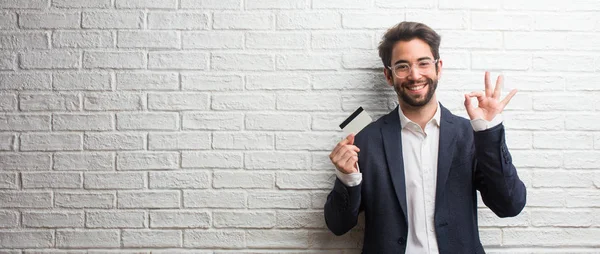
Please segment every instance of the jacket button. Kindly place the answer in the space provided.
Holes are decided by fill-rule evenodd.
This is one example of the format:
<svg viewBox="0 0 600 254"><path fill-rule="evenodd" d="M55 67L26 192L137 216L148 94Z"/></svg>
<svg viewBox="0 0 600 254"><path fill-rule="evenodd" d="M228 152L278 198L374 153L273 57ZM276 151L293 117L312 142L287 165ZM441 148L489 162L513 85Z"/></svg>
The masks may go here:
<svg viewBox="0 0 600 254"><path fill-rule="evenodd" d="M405 241L403 237L400 237L397 242L399 243L397 244L402 244L400 245L404 244L404 240Z"/></svg>

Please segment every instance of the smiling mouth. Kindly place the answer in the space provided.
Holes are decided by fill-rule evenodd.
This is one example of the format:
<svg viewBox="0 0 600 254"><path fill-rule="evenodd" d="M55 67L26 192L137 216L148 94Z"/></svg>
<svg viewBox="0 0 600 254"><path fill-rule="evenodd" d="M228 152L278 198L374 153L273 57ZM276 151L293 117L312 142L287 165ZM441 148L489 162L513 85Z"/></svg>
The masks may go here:
<svg viewBox="0 0 600 254"><path fill-rule="evenodd" d="M413 91L418 91L424 88L428 84L424 83L423 84L415 86L409 86L411 87L406 86L404 87L408 90Z"/></svg>

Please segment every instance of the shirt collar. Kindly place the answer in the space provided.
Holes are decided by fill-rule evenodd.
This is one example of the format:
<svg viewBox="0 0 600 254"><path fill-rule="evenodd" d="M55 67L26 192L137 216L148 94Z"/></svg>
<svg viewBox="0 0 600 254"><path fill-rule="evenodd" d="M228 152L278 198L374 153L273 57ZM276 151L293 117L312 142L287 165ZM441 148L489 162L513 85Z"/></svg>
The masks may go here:
<svg viewBox="0 0 600 254"><path fill-rule="evenodd" d="M438 101L437 106L436 112L433 117L433 118L428 121L428 125L430 123L432 123L438 127L440 126L441 115L441 111L439 102ZM399 114L401 126L401 128L405 128L408 123L411 123L416 124L405 116L401 108L399 106Z"/></svg>

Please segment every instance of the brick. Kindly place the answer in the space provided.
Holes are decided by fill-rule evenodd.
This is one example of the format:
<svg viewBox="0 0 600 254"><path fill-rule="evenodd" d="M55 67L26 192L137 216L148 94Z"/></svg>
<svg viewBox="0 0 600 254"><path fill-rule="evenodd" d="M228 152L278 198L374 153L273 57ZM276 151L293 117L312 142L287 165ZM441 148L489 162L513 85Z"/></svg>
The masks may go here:
<svg viewBox="0 0 600 254"><path fill-rule="evenodd" d="M213 212L213 223L214 227L219 228L272 228L275 226L276 218L274 212Z"/></svg>
<svg viewBox="0 0 600 254"><path fill-rule="evenodd" d="M244 44L243 33L239 32L229 31L221 31L199 32L193 31L187 32L182 32L182 48L185 49L242 49Z"/></svg>
<svg viewBox="0 0 600 254"><path fill-rule="evenodd" d="M0 3L0 8L5 9L11 9L15 8L22 9L43 9L47 8L48 4L48 0L6 0L1 2Z"/></svg>
<svg viewBox="0 0 600 254"><path fill-rule="evenodd" d="M350 248L359 249L360 245L359 244L361 240L363 235L362 231L355 231L348 233L341 237L336 236L330 232L326 231L317 231L308 235L310 246L318 246L318 248L337 249L346 248ZM348 243L354 243L350 245Z"/></svg>
<svg viewBox="0 0 600 254"><path fill-rule="evenodd" d="M20 137L20 150L25 151L68 151L81 150L82 138L80 134L68 133L41 133L37 134L32 133L28 134L22 134Z"/></svg>
<svg viewBox="0 0 600 254"><path fill-rule="evenodd" d="M500 9L502 4L501 2L488 1L466 0L458 2L450 0L440 0L439 3L439 8L442 9L489 9L493 10Z"/></svg>
<svg viewBox="0 0 600 254"><path fill-rule="evenodd" d="M0 111L4 111L7 112L12 111L16 111L17 109L17 96L14 94L0 94Z"/></svg>
<svg viewBox="0 0 600 254"><path fill-rule="evenodd" d="M594 144L593 135L592 133L575 133L546 132L542 133L534 133L534 148L549 149L567 149L571 150L584 149L593 149Z"/></svg>
<svg viewBox="0 0 600 254"><path fill-rule="evenodd" d="M145 146L144 143L145 137L146 135L142 133L130 133L114 132L112 133L88 133L84 134L83 139L83 148L86 150L143 150Z"/></svg>
<svg viewBox="0 0 600 254"><path fill-rule="evenodd" d="M471 13L471 28L474 30L501 30L512 31L521 30L526 31L531 29L534 24L534 20L532 16L524 14L503 13L499 13L491 11L478 11Z"/></svg>
<svg viewBox="0 0 600 254"><path fill-rule="evenodd" d="M240 113L213 112L201 113L190 113L184 112L182 122L183 129L188 130L241 130L244 123L244 115Z"/></svg>
<svg viewBox="0 0 600 254"><path fill-rule="evenodd" d="M180 30L201 30L208 29L209 19L208 15L204 13L184 12L152 12L148 14L148 29L157 29Z"/></svg>
<svg viewBox="0 0 600 254"><path fill-rule="evenodd" d="M574 189L572 190L567 190L565 199L566 201L566 207L583 207L587 208L592 207L596 208L600 207L600 197L595 190L582 190ZM578 157L574 159L579 159Z"/></svg>
<svg viewBox="0 0 600 254"><path fill-rule="evenodd" d="M20 103L20 109L23 111L75 111L81 109L81 105L79 97L77 94L61 94L57 93L49 94L27 94L21 93L19 97Z"/></svg>
<svg viewBox="0 0 600 254"><path fill-rule="evenodd" d="M177 9L177 0L117 0L115 3L117 8L132 9Z"/></svg>
<svg viewBox="0 0 600 254"><path fill-rule="evenodd" d="M83 12L82 17L82 28L116 29L139 29L143 28L144 22L144 16L143 12L139 11L103 11L99 12Z"/></svg>
<svg viewBox="0 0 600 254"><path fill-rule="evenodd" d="M0 32L0 49L49 49L49 37L47 33L41 32Z"/></svg>
<svg viewBox="0 0 600 254"><path fill-rule="evenodd" d="M496 229L481 229L480 232L480 236L482 244L486 244L483 246L501 246L502 240L502 233L501 229L500 229L494 228Z"/></svg>
<svg viewBox="0 0 600 254"><path fill-rule="evenodd" d="M64 51L45 51L41 52L29 52L21 53L19 66L23 69L75 69L79 68L80 53L76 52Z"/></svg>
<svg viewBox="0 0 600 254"><path fill-rule="evenodd" d="M119 208L180 208L180 195L179 191L117 191L117 203Z"/></svg>
<svg viewBox="0 0 600 254"><path fill-rule="evenodd" d="M277 177L276 185L279 189L283 190L288 189L301 190L326 189L331 189L335 180L335 177L333 173L297 173L299 172L289 173L279 172L276 177Z"/></svg>
<svg viewBox="0 0 600 254"><path fill-rule="evenodd" d="M264 130L277 131L288 130L305 131L309 129L310 115L302 114L280 114L262 113L247 113L245 120L245 126L247 130Z"/></svg>
<svg viewBox="0 0 600 254"><path fill-rule="evenodd" d="M111 192L110 193L104 192L55 192L54 197L54 202L56 207L69 208L113 208L114 206L115 194Z"/></svg>
<svg viewBox="0 0 600 254"><path fill-rule="evenodd" d="M272 0L264 1L266 0L246 0L245 3L245 7L247 10L262 9L303 9L308 8L310 4L305 0L288 0L284 1Z"/></svg>
<svg viewBox="0 0 600 254"><path fill-rule="evenodd" d="M445 42L440 47L447 48L474 49L497 49L501 48L503 44L502 41L503 36L501 32L493 31L495 32L485 32L479 31L475 32L469 31L445 31L440 33Z"/></svg>
<svg viewBox="0 0 600 254"><path fill-rule="evenodd" d="M0 29L7 30L12 30L17 28L17 17L16 13L10 12L1 12L0 15Z"/></svg>
<svg viewBox="0 0 600 254"><path fill-rule="evenodd" d="M19 187L18 177L18 173L0 173L0 189L18 189ZM0 218L2 213L0 211ZM0 228L1 226L3 224L0 224Z"/></svg>
<svg viewBox="0 0 600 254"><path fill-rule="evenodd" d="M309 245L309 234L305 231L293 231L271 230L248 230L246 233L246 242L248 247L253 248L304 248Z"/></svg>
<svg viewBox="0 0 600 254"><path fill-rule="evenodd" d="M246 89L251 90L307 90L310 88L310 84L309 77L304 75L292 74L268 74L266 75L250 75L246 76ZM331 75L328 76L332 79Z"/></svg>
<svg viewBox="0 0 600 254"><path fill-rule="evenodd" d="M312 8L315 9L365 9L370 8L372 4L371 1L365 0L352 0L348 1L336 0L313 0L312 4Z"/></svg>
<svg viewBox="0 0 600 254"><path fill-rule="evenodd" d="M113 34L109 31L55 31L52 36L52 45L57 48L113 48Z"/></svg>
<svg viewBox="0 0 600 254"><path fill-rule="evenodd" d="M313 192L311 196L311 207L314 208L319 209L323 209L324 206L326 202L329 192Z"/></svg>
<svg viewBox="0 0 600 254"><path fill-rule="evenodd" d="M179 152L122 152L117 154L117 170L141 170L164 169L174 169L178 167L179 163Z"/></svg>
<svg viewBox="0 0 600 254"><path fill-rule="evenodd" d="M177 130L178 126L179 118L177 113L117 113L117 129L120 130Z"/></svg>
<svg viewBox="0 0 600 254"><path fill-rule="evenodd" d="M243 156L241 153L231 152L215 152L211 151L201 152L190 152L182 151L182 168L192 168L190 167L198 168L243 168Z"/></svg>
<svg viewBox="0 0 600 254"><path fill-rule="evenodd" d="M0 70L14 70L16 65L16 61L17 57L16 53L12 52L0 52ZM0 14L1 16L1 12ZM1 19L0 21L1 23Z"/></svg>
<svg viewBox="0 0 600 254"><path fill-rule="evenodd" d="M144 247L148 248L149 247L159 248L172 247L181 247L182 237L182 232L178 230L123 230L122 239L124 247L136 247L134 248Z"/></svg>
<svg viewBox="0 0 600 254"><path fill-rule="evenodd" d="M246 198L247 194L245 192L237 191L222 191L224 190L214 191L203 190L195 191L190 191L184 190L183 197L184 207L189 208L246 208Z"/></svg>
<svg viewBox="0 0 600 254"><path fill-rule="evenodd" d="M299 92L294 94L287 93L283 94L278 94L277 101L277 109L282 110L307 111L340 111L341 100L338 94L317 93L309 92Z"/></svg>
<svg viewBox="0 0 600 254"><path fill-rule="evenodd" d="M80 28L80 13L19 13L19 27L22 28L45 29L73 29Z"/></svg>
<svg viewBox="0 0 600 254"><path fill-rule="evenodd" d="M270 13L262 12L254 12L250 13L240 12L218 12L213 14L213 29L240 29L263 30L272 29L274 22L273 17Z"/></svg>
<svg viewBox="0 0 600 254"><path fill-rule="evenodd" d="M246 48L251 49L302 49L307 48L310 38L307 33L287 32L250 32L246 34Z"/></svg>
<svg viewBox="0 0 600 254"><path fill-rule="evenodd" d="M116 82L117 90L179 90L179 78L177 73L169 72L128 72L126 73L117 73L116 78Z"/></svg>
<svg viewBox="0 0 600 254"><path fill-rule="evenodd" d="M181 43L178 34L174 31L117 31L117 47L122 48L138 48L161 49L172 49L179 48Z"/></svg>
<svg viewBox="0 0 600 254"><path fill-rule="evenodd" d="M392 23L393 24L398 23L399 19L403 14L402 12L394 11L394 14L383 12L346 12L342 13L342 24L343 28L354 29L388 29Z"/></svg>
<svg viewBox="0 0 600 254"><path fill-rule="evenodd" d="M282 11L277 14L276 19L277 30L294 30L317 29L336 29L341 28L342 24L341 17L338 12L312 12L308 11L296 12Z"/></svg>
<svg viewBox="0 0 600 254"><path fill-rule="evenodd" d="M564 91L567 78L563 76L543 75L544 76L536 75L522 75L513 74L505 76L505 84L519 84L517 88L521 91ZM581 85L574 82L569 82L569 87Z"/></svg>
<svg viewBox="0 0 600 254"><path fill-rule="evenodd" d="M49 230L38 231L26 230L20 230L16 231L0 231L0 247L5 248L49 248L53 247L53 231Z"/></svg>
<svg viewBox="0 0 600 254"><path fill-rule="evenodd" d="M294 211L277 211L277 219L276 228L296 229L305 228L315 228L322 229L326 227L325 220L322 212L316 212Z"/></svg>
<svg viewBox="0 0 600 254"><path fill-rule="evenodd" d="M32 212L23 212L23 226L31 228L67 228L80 227L80 228L84 226L84 212L50 212L46 211L42 212Z"/></svg>
<svg viewBox="0 0 600 254"><path fill-rule="evenodd" d="M51 153L2 153L0 156L0 164L3 170L26 171L37 171L50 170L52 157Z"/></svg>
<svg viewBox="0 0 600 254"><path fill-rule="evenodd" d="M97 113L95 114L54 114L52 120L53 130L60 130L83 131L103 131L114 130L114 122L112 114L101 114Z"/></svg>
<svg viewBox="0 0 600 254"><path fill-rule="evenodd" d="M52 0L52 3L51 3L53 7L64 8L107 8L111 7L111 0Z"/></svg>
<svg viewBox="0 0 600 254"><path fill-rule="evenodd" d="M277 192L266 192L262 193L253 193L249 194L248 199L248 204L249 208L254 209L270 208L283 209L298 209L307 208L310 206L311 200L310 195L307 193L278 192Z"/></svg>
<svg viewBox="0 0 600 254"><path fill-rule="evenodd" d="M276 59L277 69L280 70L334 70L338 69L340 65L341 59L339 55L331 54L286 54L284 55L278 55Z"/></svg>
<svg viewBox="0 0 600 254"><path fill-rule="evenodd" d="M208 54L199 52L185 52L182 51L178 52L150 52L148 58L148 69L172 69L195 70L203 70L207 68L208 58Z"/></svg>
<svg viewBox="0 0 600 254"><path fill-rule="evenodd" d="M236 91L243 90L244 86L242 77L238 75L211 75L203 74L185 73L181 73L181 82L182 90L193 91Z"/></svg>
<svg viewBox="0 0 600 254"><path fill-rule="evenodd" d="M86 211L86 227L89 228L144 228L146 225L146 217L144 211Z"/></svg>
<svg viewBox="0 0 600 254"><path fill-rule="evenodd" d="M245 168L255 170L264 169L291 170L303 170L309 168L310 160L310 154L304 153L276 152L256 152L252 151L254 152L247 153L245 157Z"/></svg>
<svg viewBox="0 0 600 254"><path fill-rule="evenodd" d="M534 32L506 32L504 35L504 44L507 49L532 50L552 50L565 49L569 47L567 43L567 38L566 34L558 33ZM535 60L534 62L534 68L535 66Z"/></svg>
<svg viewBox="0 0 600 254"><path fill-rule="evenodd" d="M376 0L374 4L378 7L389 8L417 8L434 9L436 5L437 7L436 1L430 0L416 2L412 1L404 1L382 0ZM361 0L354 0L357 1L367 2L369 1ZM409 20L411 19L406 19Z"/></svg>
<svg viewBox="0 0 600 254"><path fill-rule="evenodd" d="M531 133L532 132L525 131L527 132L516 131L512 131L512 130L508 133L506 133L506 142L507 146L511 149L523 149L527 150L532 148L534 143L533 137Z"/></svg>
<svg viewBox="0 0 600 254"><path fill-rule="evenodd" d="M600 47L596 44L600 41L600 37L594 34L586 33L570 33L567 37L567 43L569 50L579 51L600 50ZM575 42L578 45L574 45Z"/></svg>
<svg viewBox="0 0 600 254"><path fill-rule="evenodd" d="M52 207L52 193L47 191L2 191L0 194L0 207L5 208L48 208Z"/></svg>
<svg viewBox="0 0 600 254"><path fill-rule="evenodd" d="M252 93L229 93L225 94L212 94L212 99L211 108L215 110L264 110L275 109L275 98L272 94Z"/></svg>
<svg viewBox="0 0 600 254"><path fill-rule="evenodd" d="M0 84L1 90L51 90L51 78L50 74L46 73L9 73L5 74L0 74Z"/></svg>
<svg viewBox="0 0 600 254"><path fill-rule="evenodd" d="M597 169L597 165L593 165L599 162L599 156L598 158L599 153L595 152L587 152L582 151L578 152L573 151L573 152L568 151L564 153L565 157L564 166L565 168L576 169ZM568 141L571 142L573 141Z"/></svg>
<svg viewBox="0 0 600 254"><path fill-rule="evenodd" d="M117 248L120 246L119 231L115 230L57 230L56 235L56 247L61 248Z"/></svg>
<svg viewBox="0 0 600 254"><path fill-rule="evenodd" d="M511 152L513 163L517 168L522 167L559 167L563 165L563 154L554 152L538 151L526 151L516 150Z"/></svg>
<svg viewBox="0 0 600 254"><path fill-rule="evenodd" d="M439 53L445 58L443 60L444 66L443 66L445 70L466 70L471 67L470 58L470 52L461 50L457 51L449 50L445 50Z"/></svg>
<svg viewBox="0 0 600 254"><path fill-rule="evenodd" d="M597 122L598 116L593 114L584 114L579 113L575 114L567 114L565 119L566 125L566 130L577 130L581 131L586 130L600 130L600 124Z"/></svg>
<svg viewBox="0 0 600 254"><path fill-rule="evenodd" d="M594 219L593 210L583 210L579 209L575 210L536 209L530 210L531 216L531 222L533 226L538 227L591 227Z"/></svg>
<svg viewBox="0 0 600 254"><path fill-rule="evenodd" d="M65 73L53 73L52 82L52 86L54 90L68 90L66 91L81 90L95 91L110 90L111 88L111 75L108 73L92 73L70 72Z"/></svg>
<svg viewBox="0 0 600 254"><path fill-rule="evenodd" d="M569 228L563 229L545 228L539 229L535 228L529 229L523 229L515 228L513 229L503 229L503 245L515 245L538 246L547 246L564 247L571 246L575 247L592 246L597 246L597 239L594 235L599 233L599 230L594 228Z"/></svg>
<svg viewBox="0 0 600 254"><path fill-rule="evenodd" d="M203 10L212 9L240 9L241 5L241 0L205 0L201 1L191 0L180 0L182 9L205 9Z"/></svg>
<svg viewBox="0 0 600 254"><path fill-rule="evenodd" d="M595 66L595 57L587 55L575 55L571 54L569 55L561 54L563 55L555 54L539 54L533 57L533 69L537 71L554 71L569 72L571 71L576 72L581 71L585 72L589 70L589 66Z"/></svg>
<svg viewBox="0 0 600 254"><path fill-rule="evenodd" d="M54 153L54 170L83 171L114 171L114 162L115 164L114 154L109 152L88 152L82 153L79 152L75 153Z"/></svg>
<svg viewBox="0 0 600 254"><path fill-rule="evenodd" d="M436 30L449 29L458 30L467 29L469 26L469 14L465 11L450 11L446 10L442 11L436 11L420 10L418 11L407 11L406 16L406 20L409 20L419 22L426 24L432 28ZM434 1L429 1L430 4Z"/></svg>
<svg viewBox="0 0 600 254"><path fill-rule="evenodd" d="M580 73L576 75L578 76L567 76L565 82L569 84L566 88L566 90L571 91L596 91L600 90L600 87L596 86L592 83L589 83L592 81L599 77L598 76L592 75L584 75Z"/></svg>
<svg viewBox="0 0 600 254"><path fill-rule="evenodd" d="M14 150L16 143L15 144L16 138L17 137L13 134L5 133L1 134L0 135L0 151L10 151Z"/></svg>
<svg viewBox="0 0 600 254"><path fill-rule="evenodd" d="M496 215L489 209L487 207L482 209L478 209L478 222L481 227L525 227L529 225L530 217L532 217L530 211L522 211L518 216L514 217L504 218L500 218Z"/></svg>
<svg viewBox="0 0 600 254"><path fill-rule="evenodd" d="M529 1L526 3L522 3L518 1L514 0L508 0L503 2L503 8L509 10L528 10L547 11L551 10L556 11L585 11L600 10L600 4L596 2L592 1L578 1L571 3L562 2L552 5L544 5L546 2L538 0L534 1ZM572 5L575 4L575 6Z"/></svg>
<svg viewBox="0 0 600 254"><path fill-rule="evenodd" d="M534 22L533 28L536 30L555 31L590 31L594 30L594 23L589 21L594 20L594 16L591 14L580 13L579 15L555 14L549 14L537 13L533 16Z"/></svg>
<svg viewBox="0 0 600 254"><path fill-rule="evenodd" d="M564 190L556 189L531 189L533 190L528 190L527 205L529 207L565 207L566 203L566 193Z"/></svg>
<svg viewBox="0 0 600 254"><path fill-rule="evenodd" d="M198 150L211 149L211 140L210 133L186 132L180 132L176 133L150 133L148 140L148 146L150 150Z"/></svg>
<svg viewBox="0 0 600 254"><path fill-rule="evenodd" d="M509 112L505 112L504 114L505 119L510 119L510 121L506 121L504 124L507 128L515 130L560 130L564 129L565 125L565 119L562 115L550 113L551 114L542 113L538 113L534 115L530 114L522 114Z"/></svg>
<svg viewBox="0 0 600 254"><path fill-rule="evenodd" d="M253 189L269 189L273 188L275 178L273 173L247 172L241 172L237 171L229 172L221 172L215 172L213 178L213 188L230 188Z"/></svg>
<svg viewBox="0 0 600 254"><path fill-rule="evenodd" d="M209 228L211 224L211 218L209 212L184 211L178 210L180 211L150 211L150 228Z"/></svg>
<svg viewBox="0 0 600 254"><path fill-rule="evenodd" d="M83 55L83 68L90 69L90 68L127 69L143 69L147 66L146 59L146 55L141 52L130 51L96 52L86 51Z"/></svg>
<svg viewBox="0 0 600 254"><path fill-rule="evenodd" d="M273 134L265 133L220 133L218 132L213 134L213 148L217 149L242 150L270 150L274 148L274 139Z"/></svg>
<svg viewBox="0 0 600 254"><path fill-rule="evenodd" d="M314 49L368 49L373 48L373 38L372 33L356 32L326 32L328 33L320 32L313 32L311 40L311 47Z"/></svg>
<svg viewBox="0 0 600 254"><path fill-rule="evenodd" d="M130 93L90 93L83 96L84 105L84 109L88 111L130 111L141 110L144 108L145 96L142 96L142 94Z"/></svg>
<svg viewBox="0 0 600 254"><path fill-rule="evenodd" d="M49 188L72 189L77 189L82 187L82 181L80 173L53 173L37 172L35 173L21 173L22 186L24 189L37 188Z"/></svg>
<svg viewBox="0 0 600 254"><path fill-rule="evenodd" d="M534 171L532 178L532 186L536 188L543 188L545 187L550 188L554 187L571 188L589 188L594 186L594 180L592 172L574 172L570 170L569 171L557 170L538 170Z"/></svg>
<svg viewBox="0 0 600 254"><path fill-rule="evenodd" d="M281 133L276 136L276 149L281 150L324 150L331 151L339 141L343 138L337 133L333 134L321 133L300 133L302 134L294 133Z"/></svg>
<svg viewBox="0 0 600 254"><path fill-rule="evenodd" d="M529 54L517 53L509 53L505 52L501 53L483 53L475 52L471 54L471 62L473 69L486 70L509 70L522 71L527 70L531 68L531 57Z"/></svg>
<svg viewBox="0 0 600 254"><path fill-rule="evenodd" d="M342 66L346 69L364 69L379 70L382 68L382 64L381 60L378 56L378 53L374 51L358 51L355 53L343 53L342 58Z"/></svg>
<svg viewBox="0 0 600 254"><path fill-rule="evenodd" d="M14 228L18 227L19 221L19 212L15 211L0 210L0 228Z"/></svg>
<svg viewBox="0 0 600 254"><path fill-rule="evenodd" d="M104 189L108 190L117 189L143 189L145 186L145 179L146 177L144 173L130 172L118 172L114 173L84 173L84 189Z"/></svg>
<svg viewBox="0 0 600 254"><path fill-rule="evenodd" d="M350 114L335 114L325 113L323 114L312 114L312 124L310 128L313 130L319 130L336 131L340 130L339 124L343 122Z"/></svg>
<svg viewBox="0 0 600 254"><path fill-rule="evenodd" d="M184 233L184 239L183 246L187 248L216 248L239 249L245 247L245 236L244 232L240 231L217 231L195 230L185 230Z"/></svg>
<svg viewBox="0 0 600 254"><path fill-rule="evenodd" d="M148 108L152 110L205 110L209 109L209 94L201 93L186 92L184 93L152 93L148 94Z"/></svg>
<svg viewBox="0 0 600 254"><path fill-rule="evenodd" d="M210 60L212 69L220 71L258 71L260 70L269 71L274 69L275 64L271 55L265 54L255 54L233 53L213 53Z"/></svg>
<svg viewBox="0 0 600 254"><path fill-rule="evenodd" d="M149 172L149 188L154 189L205 189L210 187L210 175L206 172L197 171L183 172L180 171L176 172Z"/></svg>

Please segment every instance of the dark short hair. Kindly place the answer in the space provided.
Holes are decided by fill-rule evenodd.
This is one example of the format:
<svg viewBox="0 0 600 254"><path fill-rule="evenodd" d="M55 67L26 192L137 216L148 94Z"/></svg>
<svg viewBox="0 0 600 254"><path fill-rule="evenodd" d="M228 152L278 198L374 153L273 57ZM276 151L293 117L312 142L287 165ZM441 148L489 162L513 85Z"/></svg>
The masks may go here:
<svg viewBox="0 0 600 254"><path fill-rule="evenodd" d="M400 23L389 29L387 31L384 35L378 47L379 55L384 66L391 66L392 51L395 44L399 41L409 41L416 38L423 40L425 42L430 46L434 59L439 59L439 49L441 38L433 29L424 24L416 22L405 22Z"/></svg>

